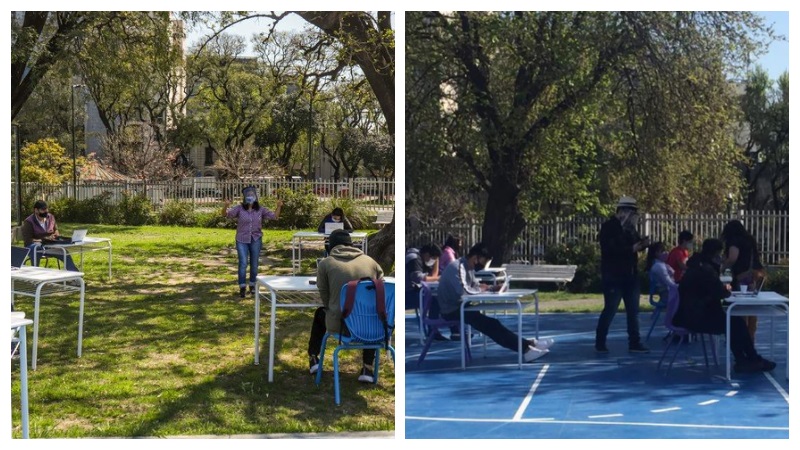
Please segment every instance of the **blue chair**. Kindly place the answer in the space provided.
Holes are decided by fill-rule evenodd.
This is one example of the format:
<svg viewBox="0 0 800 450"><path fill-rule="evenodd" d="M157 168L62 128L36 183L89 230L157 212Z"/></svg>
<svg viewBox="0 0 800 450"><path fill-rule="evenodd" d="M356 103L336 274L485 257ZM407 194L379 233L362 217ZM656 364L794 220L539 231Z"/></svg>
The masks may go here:
<svg viewBox="0 0 800 450"><path fill-rule="evenodd" d="M316 376L316 384L320 385L322 376L327 339L331 336L339 340L339 344L333 351L333 362L335 402L340 406L339 369L339 351L344 350L357 350L372 349L376 350L374 366L374 384L378 384L380 350L385 349L391 352L393 363L395 359L395 350L389 343L395 324L395 282L384 282L385 294L386 328L378 313L376 302L376 290L372 280L359 280L355 289L355 299L352 311L342 320L350 335L328 332L324 335L320 353L320 364ZM340 305L344 314L345 308L348 284L344 284L340 292Z"/></svg>
<svg viewBox="0 0 800 450"><path fill-rule="evenodd" d="M661 297L661 295L656 292L657 282L653 275L652 270L649 274L649 303L653 306L653 310L650 327L645 340L648 341L652 333L662 311L666 310L667 304L667 299ZM653 299L657 293L659 295L659 299L657 302Z"/></svg>
<svg viewBox="0 0 800 450"><path fill-rule="evenodd" d="M30 259L30 249L26 247L11 246L11 266L19 268L25 263L25 261Z"/></svg>
<svg viewBox="0 0 800 450"><path fill-rule="evenodd" d="M433 301L433 296L430 288L428 284L423 281L420 293L420 310L422 326L422 330L427 330L427 334L424 346L416 364L421 365L436 335L440 328L447 328L458 327L461 323L457 320L449 321L443 318L429 318L429 311ZM470 349L467 345L466 354L467 362L471 359Z"/></svg>

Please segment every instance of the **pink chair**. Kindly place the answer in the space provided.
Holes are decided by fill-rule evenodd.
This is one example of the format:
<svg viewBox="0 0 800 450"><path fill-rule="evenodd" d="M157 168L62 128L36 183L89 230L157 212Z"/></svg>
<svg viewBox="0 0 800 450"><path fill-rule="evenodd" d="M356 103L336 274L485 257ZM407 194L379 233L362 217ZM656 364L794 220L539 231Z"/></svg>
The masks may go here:
<svg viewBox="0 0 800 450"><path fill-rule="evenodd" d="M443 318L432 318L428 317L433 298L431 290L427 283L423 282L420 291L421 300L420 303L420 315L422 319L423 330L427 330L425 343L421 354L418 360L418 365L421 365L433 341L435 336L440 328L448 328L460 326L459 320L454 320L450 321ZM471 357L470 352L468 346L466 356L468 361Z"/></svg>
<svg viewBox="0 0 800 450"><path fill-rule="evenodd" d="M671 333L672 338L669 339L657 366L659 370L667 353L674 343L674 336L680 337L677 344L675 344L676 348L667 370L665 374L668 374L681 348L681 346L690 342L690 337L695 334L699 334L705 361L706 371L710 374L708 357L705 344L705 333L695 333L685 328L674 325L673 320L680 303L679 292L677 286L670 286L668 299L665 314L665 326ZM716 366L718 364L717 357L712 335L708 334L709 341ZM688 357L688 346L686 352Z"/></svg>

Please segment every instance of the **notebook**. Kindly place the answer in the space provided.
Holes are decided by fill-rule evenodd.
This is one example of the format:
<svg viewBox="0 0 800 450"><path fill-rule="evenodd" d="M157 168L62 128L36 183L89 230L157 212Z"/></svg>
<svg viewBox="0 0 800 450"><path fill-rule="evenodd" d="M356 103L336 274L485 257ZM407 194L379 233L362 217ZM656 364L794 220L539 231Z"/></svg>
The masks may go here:
<svg viewBox="0 0 800 450"><path fill-rule="evenodd" d="M335 230L340 229L344 229L344 223L342 222L329 222L325 223L324 233L325 235L329 235Z"/></svg>

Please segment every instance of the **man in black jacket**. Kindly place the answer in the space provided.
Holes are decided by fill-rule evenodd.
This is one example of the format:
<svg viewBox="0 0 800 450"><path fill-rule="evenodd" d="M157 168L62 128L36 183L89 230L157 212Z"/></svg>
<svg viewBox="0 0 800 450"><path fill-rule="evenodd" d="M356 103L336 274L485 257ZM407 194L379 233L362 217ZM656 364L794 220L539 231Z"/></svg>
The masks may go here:
<svg viewBox="0 0 800 450"><path fill-rule="evenodd" d="M602 225L599 235L601 251L601 272L604 300L604 307L597 324L595 346L597 353L608 353L606 337L621 300L624 302L627 319L628 346L631 353L646 353L650 350L641 344L638 319L640 292L638 277L638 253L648 247L650 243L649 237L641 238L636 228L639 220L637 203L633 198L622 196L617 206L616 214Z"/></svg>
<svg viewBox="0 0 800 450"><path fill-rule="evenodd" d="M720 280L719 273L723 243L716 239L708 239L703 242L702 251L688 260L687 264L688 268L679 286L679 305L673 320L673 324L697 333L726 334L726 315L721 303L722 300L731 296L730 286L725 286ZM730 347L736 362L733 370L739 373L748 373L773 370L776 364L761 357L756 351L743 317L733 316L730 321L731 333Z"/></svg>

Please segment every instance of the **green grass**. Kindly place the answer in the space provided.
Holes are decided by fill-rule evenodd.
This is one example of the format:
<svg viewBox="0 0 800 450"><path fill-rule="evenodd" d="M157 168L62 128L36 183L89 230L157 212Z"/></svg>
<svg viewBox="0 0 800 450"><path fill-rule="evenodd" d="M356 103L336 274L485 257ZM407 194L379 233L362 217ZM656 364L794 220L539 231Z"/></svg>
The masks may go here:
<svg viewBox="0 0 800 450"><path fill-rule="evenodd" d="M538 292L540 312L547 313L601 313L604 303L602 293L582 293L576 294L563 291L554 291L550 292ZM653 309L649 302L647 294L640 297L640 312L649 312ZM531 302L525 306L525 312L533 312L536 308ZM624 309L624 305L621 301L620 306L620 311Z"/></svg>
<svg viewBox="0 0 800 450"><path fill-rule="evenodd" d="M108 280L105 252L86 253L84 257L86 288L83 357L76 358L78 296L45 297L41 302L38 368L29 372L30 435L39 438L155 436L215 434L244 434L394 430L394 365L384 355L378 385L364 385L355 381L360 367L360 351L343 352L341 366L342 406L334 406L330 350L326 356L326 370L319 388L308 373L306 351L313 310L279 310L274 383L267 383L269 322L265 305L261 309L261 366L253 365L253 298L239 299L236 278L236 255L233 230L151 226L138 227L62 224L62 234L69 235L74 228L89 228L90 235L113 239L113 278ZM265 231L260 270L262 274L290 273L290 241L293 231ZM12 420L14 437L20 437L18 365L12 365ZM33 302L29 297L17 297L16 307L33 317ZM304 269L310 270L318 253L304 251Z"/></svg>

